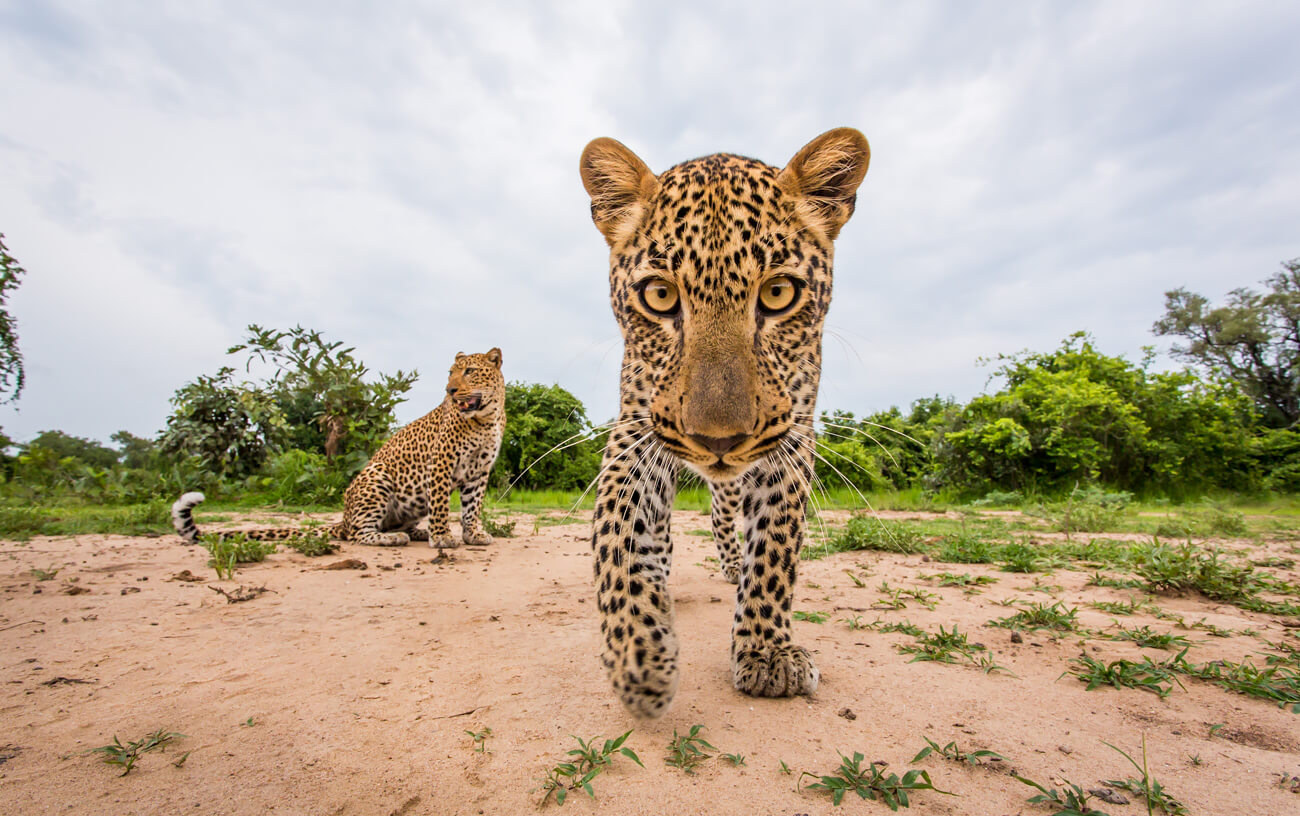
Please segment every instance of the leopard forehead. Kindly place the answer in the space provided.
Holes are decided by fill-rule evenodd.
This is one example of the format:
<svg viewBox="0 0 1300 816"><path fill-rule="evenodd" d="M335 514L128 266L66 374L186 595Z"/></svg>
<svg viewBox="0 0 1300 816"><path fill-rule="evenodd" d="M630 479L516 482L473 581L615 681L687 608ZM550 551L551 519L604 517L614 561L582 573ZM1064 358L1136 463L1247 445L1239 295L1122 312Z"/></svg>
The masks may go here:
<svg viewBox="0 0 1300 816"><path fill-rule="evenodd" d="M467 354L456 358L448 373L448 382L463 388L472 388L492 395L503 394L505 389L504 378L496 361L487 354Z"/></svg>
<svg viewBox="0 0 1300 816"><path fill-rule="evenodd" d="M755 285L773 274L791 274L805 283L821 283L830 273L820 236L806 233L797 224L793 205L777 182L778 169L757 160L729 154L716 154L682 163L662 173L642 228L611 256L611 282L617 290L620 284L628 287L655 275L669 277L689 300L698 303L746 303Z"/></svg>

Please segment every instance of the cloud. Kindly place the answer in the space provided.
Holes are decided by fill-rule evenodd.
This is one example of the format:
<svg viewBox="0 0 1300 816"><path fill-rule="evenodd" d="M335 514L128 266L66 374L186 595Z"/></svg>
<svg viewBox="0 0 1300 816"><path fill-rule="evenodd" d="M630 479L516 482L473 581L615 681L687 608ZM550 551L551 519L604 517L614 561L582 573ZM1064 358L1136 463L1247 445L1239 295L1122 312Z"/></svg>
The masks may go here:
<svg viewBox="0 0 1300 816"><path fill-rule="evenodd" d="M1211 296L1261 280L1297 251L1293 233L1300 214L1300 85L1288 57L1300 20L1290 3L891 4L823 3L811 9L737 2L659 6L590 2L549 7L511 4L226 4L0 5L0 110L0 231L30 274L12 301L30 371L20 412L0 412L5 431L21 439L49 427L103 439L120 427L145 435L162 427L172 391L196 375L214 370L248 323L310 326L354 346L373 370L420 369L424 376L400 416L408 421L436 404L451 355L501 345L509 378L565 384L602 420L615 410L619 344L608 304L605 245L590 223L575 161L587 139L607 134L627 143L655 169L719 149L782 164L810 138L833 125L858 125L872 141L873 164L837 250L837 277L821 404L863 412L935 393L967 398L985 386L976 356L1053 346L1074 329L1090 329L1107 352L1138 355L1168 289L1185 285Z"/></svg>

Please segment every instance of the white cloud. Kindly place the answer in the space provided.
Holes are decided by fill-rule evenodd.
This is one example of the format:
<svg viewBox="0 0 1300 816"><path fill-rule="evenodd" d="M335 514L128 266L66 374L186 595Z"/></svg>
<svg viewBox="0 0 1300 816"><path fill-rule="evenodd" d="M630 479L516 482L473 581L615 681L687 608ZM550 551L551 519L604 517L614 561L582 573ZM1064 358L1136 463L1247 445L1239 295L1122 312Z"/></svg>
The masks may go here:
<svg viewBox="0 0 1300 816"><path fill-rule="evenodd" d="M310 4L63 5L0 2L0 230L30 275L11 302L31 371L19 414L0 412L4 430L21 439L49 427L101 438L122 427L144 435L161 427L171 393L188 378L215 369L248 323L312 326L351 344L374 370L419 369L425 374L401 416L409 420L436 404L451 354L502 346L510 378L565 384L601 419L615 408L618 334L608 309L604 243L590 223L575 161L587 139L608 134L626 142L656 169L718 149L781 163L824 128L859 126L873 142L873 165L838 249L836 299L829 321L857 351L828 337L822 406L863 411L936 393L970 397L987 379L974 357L1054 345L1074 329L1092 329L1105 351L1137 355L1170 287L1185 285L1211 296L1257 282L1294 255L1300 200L1300 84L1288 58L1300 21L1292 3L876 4L560 4L386 4L372 8Z"/></svg>

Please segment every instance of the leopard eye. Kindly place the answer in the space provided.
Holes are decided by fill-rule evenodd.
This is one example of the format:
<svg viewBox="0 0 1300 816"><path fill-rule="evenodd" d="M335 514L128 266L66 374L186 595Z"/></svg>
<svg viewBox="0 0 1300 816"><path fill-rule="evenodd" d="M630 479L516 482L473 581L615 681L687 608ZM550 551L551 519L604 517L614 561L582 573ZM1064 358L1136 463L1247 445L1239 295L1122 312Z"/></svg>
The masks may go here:
<svg viewBox="0 0 1300 816"><path fill-rule="evenodd" d="M789 310L797 300L800 290L799 284L794 279L787 276L778 276L763 283L759 295L759 304L762 311L769 315L776 315Z"/></svg>
<svg viewBox="0 0 1300 816"><path fill-rule="evenodd" d="M475 369L471 367L467 367L462 372L465 377L473 373Z"/></svg>
<svg viewBox="0 0 1300 816"><path fill-rule="evenodd" d="M679 310L679 296L676 286L663 278L651 278L640 286L640 296L643 303L651 312L661 315L673 315Z"/></svg>

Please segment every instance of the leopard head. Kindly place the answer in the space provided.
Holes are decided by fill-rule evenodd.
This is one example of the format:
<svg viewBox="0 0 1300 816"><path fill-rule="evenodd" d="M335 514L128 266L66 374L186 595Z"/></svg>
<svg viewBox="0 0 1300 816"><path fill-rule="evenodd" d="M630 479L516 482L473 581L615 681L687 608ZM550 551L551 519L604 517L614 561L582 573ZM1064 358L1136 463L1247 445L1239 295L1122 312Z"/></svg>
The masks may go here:
<svg viewBox="0 0 1300 816"><path fill-rule="evenodd" d="M485 420L495 416L497 412L504 410L505 396L505 382L501 371L502 353L498 347L482 354L471 354L457 353L449 374L446 390L448 400L459 413L467 418Z"/></svg>
<svg viewBox="0 0 1300 816"><path fill-rule="evenodd" d="M782 170L741 156L718 154L682 163L656 176L630 149L610 138L595 139L582 153L579 172L591 200L592 218L610 246L611 303L625 342L624 395L635 394L635 404L663 446L710 480L731 480L777 450L796 423L810 423L819 382L823 325L832 290L833 240L853 213L857 189L866 174L870 154L867 140L856 129L840 128L822 134L799 151Z"/></svg>

